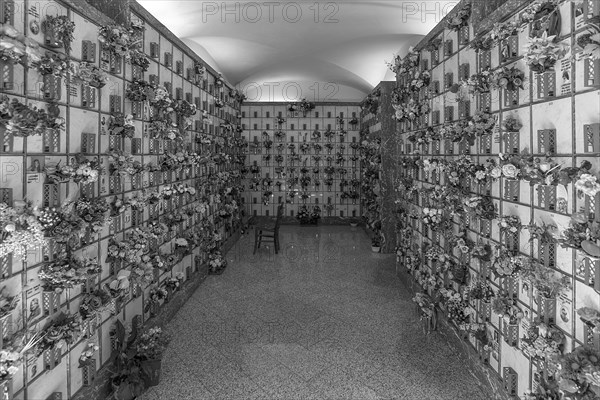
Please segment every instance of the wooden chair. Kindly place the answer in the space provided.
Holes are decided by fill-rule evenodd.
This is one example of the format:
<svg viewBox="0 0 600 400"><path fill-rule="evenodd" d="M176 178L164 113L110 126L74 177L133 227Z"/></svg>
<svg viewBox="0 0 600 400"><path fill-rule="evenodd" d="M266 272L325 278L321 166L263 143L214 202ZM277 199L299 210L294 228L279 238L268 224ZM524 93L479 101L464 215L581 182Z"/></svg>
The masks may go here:
<svg viewBox="0 0 600 400"><path fill-rule="evenodd" d="M274 225L259 225L255 227L255 239L254 250L253 254L255 254L257 249L261 247L261 243L266 242L270 242L274 243L275 251L277 255L280 248L279 231L281 219L283 215L284 204L282 202L278 208L275 223Z"/></svg>

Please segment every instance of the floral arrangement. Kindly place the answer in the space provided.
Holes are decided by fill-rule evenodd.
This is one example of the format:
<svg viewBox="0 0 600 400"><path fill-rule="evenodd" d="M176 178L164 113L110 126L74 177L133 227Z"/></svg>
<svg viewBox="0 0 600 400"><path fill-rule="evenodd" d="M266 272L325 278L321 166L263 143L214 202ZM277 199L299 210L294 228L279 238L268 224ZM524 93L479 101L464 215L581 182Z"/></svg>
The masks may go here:
<svg viewBox="0 0 600 400"><path fill-rule="evenodd" d="M140 50L143 44L142 35L144 29L143 25L133 22L129 26L118 25L112 25L102 26L99 30L98 39L103 47L112 53L120 56L124 58L126 62L142 66L146 65L142 60L147 59Z"/></svg>
<svg viewBox="0 0 600 400"><path fill-rule="evenodd" d="M146 169L140 161L134 160L130 154L123 152L119 150L113 150L109 152L109 159L111 160L110 171L111 174L127 175L131 176L142 172L146 170Z"/></svg>
<svg viewBox="0 0 600 400"><path fill-rule="evenodd" d="M109 134L114 135L118 135L129 138L133 138L135 131L135 127L132 115L127 115L120 113L115 113L110 116L108 123L108 128Z"/></svg>
<svg viewBox="0 0 600 400"><path fill-rule="evenodd" d="M369 94L363 102L361 106L362 111L363 110L367 110L369 113L373 114L377 114L377 113L379 106L379 101L378 97L373 94Z"/></svg>
<svg viewBox="0 0 600 400"><path fill-rule="evenodd" d="M505 131L510 132L519 132L522 127L523 126L520 120L511 115L509 115L503 119L503 126Z"/></svg>
<svg viewBox="0 0 600 400"><path fill-rule="evenodd" d="M568 291L571 287L571 283L569 277L556 273L551 269L538 262L530 262L526 270L521 273L522 278L527 280L531 283L531 287L535 289L541 297L555 299L562 293Z"/></svg>
<svg viewBox="0 0 600 400"><path fill-rule="evenodd" d="M529 42L526 48L525 59L527 64L533 72L542 73L548 70L552 70L557 61L563 58L567 54L568 50L564 45L555 42L556 36L547 36L547 32L544 32L541 37L533 37L529 38Z"/></svg>
<svg viewBox="0 0 600 400"><path fill-rule="evenodd" d="M447 221L444 215L444 210L437 208L430 208L426 207L422 209L423 215L422 220L424 224L425 224L433 230L444 229L448 226L444 226Z"/></svg>
<svg viewBox="0 0 600 400"><path fill-rule="evenodd" d="M60 163L55 167L50 168L46 168L47 175L47 179L55 183L72 181L76 183L81 183L86 184L96 182L102 171L99 161L95 158L91 160L87 159L81 154L76 154L72 164L66 164L61 166Z"/></svg>
<svg viewBox="0 0 600 400"><path fill-rule="evenodd" d="M600 257L600 250L597 244L600 239L600 224L595 221L589 221L587 217L584 213L575 213L571 215L569 227L563 231L559 242L562 247L573 248L578 250L582 250L589 255L593 257Z"/></svg>
<svg viewBox="0 0 600 400"><path fill-rule="evenodd" d="M70 51L71 44L74 39L73 35L75 28L75 23L71 21L67 15L61 15L57 16L47 15L47 16L43 23L46 34L52 34L55 39L63 46L66 52Z"/></svg>
<svg viewBox="0 0 600 400"><path fill-rule="evenodd" d="M492 200L489 196L470 196L472 197L464 199L465 211L472 212L477 216L483 219L490 220L497 218L497 213L495 205Z"/></svg>
<svg viewBox="0 0 600 400"><path fill-rule="evenodd" d="M516 233L520 231L522 227L520 219L518 216L504 216L499 219L498 225L501 231L504 231L512 233Z"/></svg>
<svg viewBox="0 0 600 400"><path fill-rule="evenodd" d="M101 267L95 259L81 259L65 254L56 260L46 264L38 271L38 278L42 281L42 285L45 291L53 291L57 293L61 293L67 288L73 288L75 285L84 284L90 279L98 275L101 271Z"/></svg>
<svg viewBox="0 0 600 400"><path fill-rule="evenodd" d="M50 322L48 326L43 329L43 335L36 348L36 352L37 356L41 355L45 350L56 348L60 349L67 345L73 344L82 334L82 330L81 319L79 315L68 315L61 313L54 321Z"/></svg>
<svg viewBox="0 0 600 400"><path fill-rule="evenodd" d="M80 368L92 364L94 360L94 356L97 351L99 350L99 346L96 344L92 342L88 342L79 358L79 366Z"/></svg>
<svg viewBox="0 0 600 400"><path fill-rule="evenodd" d="M492 269L497 277L517 277L522 270L528 268L530 261L526 256L521 255L516 252L504 249L496 248L492 256Z"/></svg>
<svg viewBox="0 0 600 400"><path fill-rule="evenodd" d="M315 108L315 104L306 100L306 98L303 98L300 102L299 107L300 111L302 111L305 116L306 114L306 113L311 111Z"/></svg>
<svg viewBox="0 0 600 400"><path fill-rule="evenodd" d="M153 360L160 359L169 341L169 337L158 327L153 327L140 335L134 343L134 347L137 357L143 360Z"/></svg>
<svg viewBox="0 0 600 400"><path fill-rule="evenodd" d="M472 299L481 300L484 302L489 302L494 298L495 294L492 288L487 280L480 280L475 280L470 283L467 288L466 293L467 296Z"/></svg>
<svg viewBox="0 0 600 400"><path fill-rule="evenodd" d="M296 219L302 224L316 224L320 217L321 209L317 206L315 206L311 213L305 204L298 211L296 215Z"/></svg>
<svg viewBox="0 0 600 400"><path fill-rule="evenodd" d="M493 73L491 80L492 86L497 88L501 88L512 91L519 89L524 89L525 73L514 66L510 67L503 67Z"/></svg>
<svg viewBox="0 0 600 400"><path fill-rule="evenodd" d="M440 289L440 294L442 295L448 318L455 323L458 327L470 323L471 308L468 303L461 294L451 289Z"/></svg>
<svg viewBox="0 0 600 400"><path fill-rule="evenodd" d="M588 59L595 60L600 59L600 29L595 28L596 32L591 32L583 34L577 37L576 44L577 57L580 59Z"/></svg>
<svg viewBox="0 0 600 400"><path fill-rule="evenodd" d="M598 181L597 177L588 173L581 174L574 184L575 188L580 193L590 197L593 199L600 191L600 184Z"/></svg>
<svg viewBox="0 0 600 400"><path fill-rule="evenodd" d="M146 300L145 311L151 310L156 307L160 304L160 300L165 300L168 296L168 292L166 288L154 286L150 290L148 296ZM152 310L151 313L155 313Z"/></svg>
<svg viewBox="0 0 600 400"><path fill-rule="evenodd" d="M225 258L223 256L220 251L216 251L210 254L209 255L209 266L210 270L214 273L218 273L223 271L226 267L227 266L227 262Z"/></svg>
<svg viewBox="0 0 600 400"><path fill-rule="evenodd" d="M536 320L529 328L524 336L521 340L521 349L527 354L535 359L550 361L551 363L561 355L564 345L565 337L562 331L555 327Z"/></svg>
<svg viewBox="0 0 600 400"><path fill-rule="evenodd" d="M19 209L10 207L5 203L0 203L0 258L12 253L17 256L21 256L29 249L35 249L43 247L46 243L43 232L42 226L29 207L24 207Z"/></svg>
<svg viewBox="0 0 600 400"><path fill-rule="evenodd" d="M0 95L0 126L4 128L15 136L22 137L26 137L34 135L41 135L49 130L56 131L64 129L64 118L59 118L57 113L51 113L41 109L33 108L21 102L15 98L11 99L6 95Z"/></svg>
<svg viewBox="0 0 600 400"><path fill-rule="evenodd" d="M489 93L492 87L492 82L493 74L489 67L484 70L478 73L473 75L469 78L461 81L461 85L466 86L471 93Z"/></svg>
<svg viewBox="0 0 600 400"><path fill-rule="evenodd" d="M523 312L519 309L514 299L512 298L501 296L500 295L495 297L492 301L492 311L499 316L508 320L510 324L515 324L519 322L524 316Z"/></svg>
<svg viewBox="0 0 600 400"><path fill-rule="evenodd" d="M71 213L72 215L81 220L91 228L95 232L100 231L109 220L108 217L108 212L111 206L102 198L94 198L90 199L82 197L75 201L65 204L64 212L67 214Z"/></svg>
<svg viewBox="0 0 600 400"><path fill-rule="evenodd" d="M154 91L156 88L156 86L142 79L134 79L127 87L125 94L125 97L129 100L133 102L139 102L148 101L149 99L154 97Z"/></svg>
<svg viewBox="0 0 600 400"><path fill-rule="evenodd" d="M75 68L72 75L75 79L81 82L93 87L100 88L104 87L109 80L108 75L101 69L93 65L86 62L80 62Z"/></svg>
<svg viewBox="0 0 600 400"><path fill-rule="evenodd" d="M8 294L8 290L5 285L0 291L0 319L7 315L16 308L20 300L18 296L12 296Z"/></svg>
<svg viewBox="0 0 600 400"><path fill-rule="evenodd" d="M488 35L484 35L475 38L471 41L470 48L474 49L476 52L485 51L490 51L494 44L494 40Z"/></svg>
<svg viewBox="0 0 600 400"><path fill-rule="evenodd" d="M565 354L559 357L560 368L558 372L558 381L560 390L573 398L582 400L597 398L600 394L600 352L590 346L582 346L574 349L571 353Z"/></svg>
<svg viewBox="0 0 600 400"><path fill-rule="evenodd" d="M435 306L430 296L425 293L416 293L414 298L411 300L419 306L421 314L421 319L431 318L434 314Z"/></svg>
<svg viewBox="0 0 600 400"><path fill-rule="evenodd" d="M84 320L100 312L106 311L109 307L109 305L111 298L108 292L104 290L100 289L89 293L84 293L79 308L79 312Z"/></svg>
<svg viewBox="0 0 600 400"><path fill-rule="evenodd" d="M458 31L462 28L468 25L468 22L471 15L471 7L472 9L471 3L466 3L455 13L449 18L447 20L446 24L448 28L454 31Z"/></svg>
<svg viewBox="0 0 600 400"><path fill-rule="evenodd" d="M41 75L50 75L59 76L65 78L67 77L68 73L73 72L73 69L70 64L67 56L63 54L55 53L46 53L37 65L37 68Z"/></svg>
<svg viewBox="0 0 600 400"><path fill-rule="evenodd" d="M414 49L414 47L410 47L406 56L403 58L399 55L394 55L394 61L390 63L388 62L386 63L389 69L396 74L403 74L419 66L419 62L420 56L419 52ZM379 93L377 93L375 97L379 97Z"/></svg>
<svg viewBox="0 0 600 400"><path fill-rule="evenodd" d="M477 111L469 120L468 124L467 129L473 132L477 136L483 136L492 134L496 125L497 120L497 116L493 114L486 111Z"/></svg>

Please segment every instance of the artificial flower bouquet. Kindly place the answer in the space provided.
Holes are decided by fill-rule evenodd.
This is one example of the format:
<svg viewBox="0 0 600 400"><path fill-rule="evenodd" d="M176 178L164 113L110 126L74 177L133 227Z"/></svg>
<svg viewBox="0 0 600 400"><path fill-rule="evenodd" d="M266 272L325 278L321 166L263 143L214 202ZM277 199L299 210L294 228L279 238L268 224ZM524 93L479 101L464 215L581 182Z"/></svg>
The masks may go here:
<svg viewBox="0 0 600 400"><path fill-rule="evenodd" d="M471 281L466 290L466 294L469 298L483 301L484 302L489 302L495 297L495 293L487 280L480 279Z"/></svg>
<svg viewBox="0 0 600 400"><path fill-rule="evenodd" d="M18 208L10 207L5 203L0 203L0 258L12 253L17 256L24 254L29 250L43 247L46 243L44 236L42 225L29 207L22 207Z"/></svg>
<svg viewBox="0 0 600 400"><path fill-rule="evenodd" d="M48 111L34 107L33 108L26 104L21 102L15 98L10 99L7 95L3 94L0 97L0 127L4 127L8 132L18 137L26 137L34 135L41 135L49 130L55 132L64 129L65 125L65 120L59 116L58 107L52 108L49 107Z"/></svg>
<svg viewBox="0 0 600 400"><path fill-rule="evenodd" d="M561 391L569 396L569 398L579 400L593 400L600 397L600 352L596 349L590 346L583 346L575 348L571 353L562 355L558 358L560 365L558 373L558 384Z"/></svg>
<svg viewBox="0 0 600 400"><path fill-rule="evenodd" d="M114 54L124 58L129 63L133 61L139 61L141 49L143 44L142 35L144 29L143 25L133 21L128 26L122 25L108 25L100 27L98 37L98 39L103 48Z"/></svg>
<svg viewBox="0 0 600 400"><path fill-rule="evenodd" d="M541 37L533 37L529 38L529 42L526 48L525 59L527 64L532 71L539 74L549 70L552 70L557 61L565 57L568 52L567 47L560 43L556 43L556 36L548 36L547 32L544 32Z"/></svg>
<svg viewBox="0 0 600 400"><path fill-rule="evenodd" d="M80 154L76 154L71 160L71 164L57 164L56 167L46 168L47 173L46 177L50 182L57 183L67 182L71 180L76 183L86 184L96 182L99 176L102 172L102 168L97 158L89 159Z"/></svg>
<svg viewBox="0 0 600 400"><path fill-rule="evenodd" d="M589 220L587 215L581 212L572 214L568 228L563 231L559 241L562 247L572 248L583 251L587 254L593 257L600 257L600 247L598 244L600 240L600 225L598 222Z"/></svg>
<svg viewBox="0 0 600 400"><path fill-rule="evenodd" d="M223 272L227 265L227 261L219 250L216 250L209 254L209 269L211 273L215 274L219 274Z"/></svg>
<svg viewBox="0 0 600 400"><path fill-rule="evenodd" d="M97 289L97 290L83 294L80 304L79 308L79 312L84 320L90 318L98 313L106 311L110 308L111 298L110 294L106 290L102 289Z"/></svg>
<svg viewBox="0 0 600 400"><path fill-rule="evenodd" d="M99 349L99 347L96 343L88 342L85 347L79 358L79 367L81 368L85 366L93 364L95 360L94 356Z"/></svg>
<svg viewBox="0 0 600 400"><path fill-rule="evenodd" d="M44 291L52 291L57 293L61 293L67 288L72 288L78 285L85 284L89 279L94 278L101 272L102 268L100 264L94 259L83 259L77 258L69 254L63 254L57 260L46 263L38 272L38 276L41 281Z"/></svg>
<svg viewBox="0 0 600 400"><path fill-rule="evenodd" d="M524 336L520 341L521 347L524 353L535 359L547 361L551 370L556 370L555 360L561 355L565 344L565 336L563 332L555 326L546 324L538 320L532 323Z"/></svg>
<svg viewBox="0 0 600 400"><path fill-rule="evenodd" d="M81 316L77 314L71 315L61 313L57 318L49 322L42 331L43 334L36 348L36 354L37 356L41 355L44 351L56 348L60 349L77 341L81 337L83 330L82 332Z"/></svg>
<svg viewBox="0 0 600 400"><path fill-rule="evenodd" d="M448 18L446 24L448 28L454 31L458 31L462 28L468 25L468 22L471 15L471 10L472 8L471 3L466 3L456 12Z"/></svg>
<svg viewBox="0 0 600 400"><path fill-rule="evenodd" d="M93 87L100 88L104 87L109 80L108 74L101 69L89 63L85 62L81 62L77 65L76 65L72 76L77 80L83 83Z"/></svg>
<svg viewBox="0 0 600 400"><path fill-rule="evenodd" d="M125 138L132 138L135 134L135 127L132 115L127 115L120 113L113 113L110 117L108 123L108 130L110 135L119 135Z"/></svg>
<svg viewBox="0 0 600 400"><path fill-rule="evenodd" d="M125 93L125 97L129 100L133 102L142 102L147 101L154 96L154 90L156 89L156 85L154 85L142 79L135 79L130 83L128 85Z"/></svg>
<svg viewBox="0 0 600 400"><path fill-rule="evenodd" d="M433 317L435 310L435 305L431 298L428 294L424 293L416 293L414 298L412 300L416 303L420 310L421 319L427 319Z"/></svg>
<svg viewBox="0 0 600 400"><path fill-rule="evenodd" d="M47 38L52 39L50 44L54 47L63 47L67 53L70 51L71 44L74 39L73 35L75 28L75 23L71 21L67 15L60 15L54 16L48 14L43 22L43 27Z"/></svg>
<svg viewBox="0 0 600 400"><path fill-rule="evenodd" d="M492 311L497 315L507 320L509 324L517 324L524 316L523 312L521 311L516 302L515 299L501 295L497 295L496 297L492 299Z"/></svg>

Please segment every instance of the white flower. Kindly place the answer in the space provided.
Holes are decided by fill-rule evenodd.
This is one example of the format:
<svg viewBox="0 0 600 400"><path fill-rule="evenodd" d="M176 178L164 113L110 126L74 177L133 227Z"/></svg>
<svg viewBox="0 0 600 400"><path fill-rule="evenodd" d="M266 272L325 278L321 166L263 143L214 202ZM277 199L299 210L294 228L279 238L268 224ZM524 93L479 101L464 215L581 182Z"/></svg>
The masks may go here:
<svg viewBox="0 0 600 400"><path fill-rule="evenodd" d="M575 183L575 188L579 191L590 197L594 198L600 190L600 184L595 176L588 174L582 174L579 179Z"/></svg>

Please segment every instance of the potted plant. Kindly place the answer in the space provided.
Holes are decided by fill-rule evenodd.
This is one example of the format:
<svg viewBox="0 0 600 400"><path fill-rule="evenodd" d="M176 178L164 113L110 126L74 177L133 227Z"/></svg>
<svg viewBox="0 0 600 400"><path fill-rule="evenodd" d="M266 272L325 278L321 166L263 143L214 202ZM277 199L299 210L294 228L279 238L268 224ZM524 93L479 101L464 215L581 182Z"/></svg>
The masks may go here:
<svg viewBox="0 0 600 400"><path fill-rule="evenodd" d="M382 238L381 233L377 233L372 237L371 242L371 244L372 252L377 253L379 253L381 249L382 242Z"/></svg>
<svg viewBox="0 0 600 400"><path fill-rule="evenodd" d="M111 333L114 339L116 356L114 362L115 371L110 379L114 390L112 398L116 400L132 400L141 395L148 387L155 386L160 382L161 361L164 350L168 342L167 336L162 332L161 328L154 327L139 335L137 329L134 324L130 336L126 338L125 328L118 319L115 328Z"/></svg>

